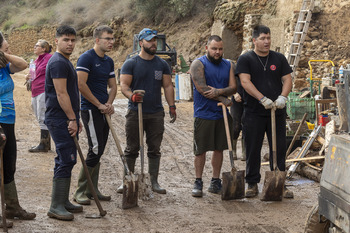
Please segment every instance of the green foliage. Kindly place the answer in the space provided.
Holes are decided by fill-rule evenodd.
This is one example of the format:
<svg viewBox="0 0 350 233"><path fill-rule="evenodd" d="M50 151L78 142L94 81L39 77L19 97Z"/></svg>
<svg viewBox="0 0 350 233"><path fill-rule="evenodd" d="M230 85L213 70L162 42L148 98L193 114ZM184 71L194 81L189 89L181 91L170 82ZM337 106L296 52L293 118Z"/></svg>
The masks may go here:
<svg viewBox="0 0 350 233"><path fill-rule="evenodd" d="M3 29L4 31L8 31L11 27L13 25L13 21L10 20L6 21L3 25Z"/></svg>
<svg viewBox="0 0 350 233"><path fill-rule="evenodd" d="M195 1L193 0L169 0L169 2L175 12L177 12L181 17L185 17L189 15L194 6Z"/></svg>
<svg viewBox="0 0 350 233"><path fill-rule="evenodd" d="M33 27L27 24L25 24L20 27L18 28L21 30L27 29Z"/></svg>

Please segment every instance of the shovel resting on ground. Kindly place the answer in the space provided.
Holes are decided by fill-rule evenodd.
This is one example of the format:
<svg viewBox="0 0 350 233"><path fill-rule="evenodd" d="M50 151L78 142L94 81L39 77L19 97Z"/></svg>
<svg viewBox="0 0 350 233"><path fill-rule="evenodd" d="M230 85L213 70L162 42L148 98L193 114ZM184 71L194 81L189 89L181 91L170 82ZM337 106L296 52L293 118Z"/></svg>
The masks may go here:
<svg viewBox="0 0 350 233"><path fill-rule="evenodd" d="M126 174L123 180L123 192L122 209L127 209L138 206L138 175L133 174L130 170L128 166L118 138L116 133L112 125L111 119L109 115L105 113L105 117L107 121L113 137L115 142L126 172Z"/></svg>
<svg viewBox="0 0 350 233"><path fill-rule="evenodd" d="M281 201L283 196L285 179L286 179L286 173L285 171L281 171L278 169L277 162L277 153L276 130L275 107L274 106L271 110L271 125L272 143L273 165L273 171L266 171L265 174L264 186L262 192L263 196L261 200L264 201Z"/></svg>
<svg viewBox="0 0 350 233"><path fill-rule="evenodd" d="M139 180L139 198L146 200L153 198L153 194L151 186L150 176L149 173L145 174L144 173L144 152L143 131L143 117L142 106L142 102L138 102L138 112L139 132L140 153L141 167L141 174ZM134 93L140 93L144 94L146 92L143 90L134 90L133 94Z"/></svg>
<svg viewBox="0 0 350 233"><path fill-rule="evenodd" d="M233 154L232 149L232 144L229 127L227 116L226 106L222 103L218 103L218 106L222 106L226 134L229 151L229 155L231 164L231 168L232 168L230 172L223 172L222 175L222 180L223 182L221 195L221 199L224 200L240 199L245 197L245 181L244 183L245 172L244 170L238 171L237 170L234 164Z"/></svg>

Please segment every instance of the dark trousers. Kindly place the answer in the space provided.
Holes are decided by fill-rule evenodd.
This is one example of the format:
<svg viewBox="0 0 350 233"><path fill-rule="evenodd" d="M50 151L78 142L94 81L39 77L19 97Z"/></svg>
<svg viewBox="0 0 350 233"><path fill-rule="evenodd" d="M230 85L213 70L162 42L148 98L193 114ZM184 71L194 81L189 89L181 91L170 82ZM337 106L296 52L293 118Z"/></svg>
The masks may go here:
<svg viewBox="0 0 350 233"><path fill-rule="evenodd" d="M8 124L0 123L0 124L3 129L7 140L3 150L4 180L4 184L8 184L14 180L14 176L16 169L17 149L15 133L15 124Z"/></svg>
<svg viewBox="0 0 350 233"><path fill-rule="evenodd" d="M55 144L57 156L55 157L54 178L71 178L71 172L73 168L77 161L77 150L74 141L73 136L72 138L68 131L67 119L45 119L45 123L47 126L51 136Z"/></svg>
<svg viewBox="0 0 350 233"><path fill-rule="evenodd" d="M242 129L242 124L243 106L243 102L237 102L233 99L235 98L233 96L232 99L233 104L232 104L230 109L230 113L232 117L233 122L232 127L232 133L233 135L232 140L237 140Z"/></svg>
<svg viewBox="0 0 350 233"><path fill-rule="evenodd" d="M89 148L86 159L86 163L88 167L94 167L98 164L103 153L108 139L109 127L104 115L98 110L81 110L81 116L87 135Z"/></svg>
<svg viewBox="0 0 350 233"><path fill-rule="evenodd" d="M270 161L270 169L273 170L272 155L272 149L271 126L271 116L259 116L255 114L244 112L242 120L243 122L243 132L246 148L246 154L247 158L246 163L246 183L259 183L261 178L260 172L261 158L261 150L265 134L266 133L268 140L269 145ZM277 150L277 165L280 171L285 171L286 140L286 114L276 115L276 128Z"/></svg>
<svg viewBox="0 0 350 233"><path fill-rule="evenodd" d="M165 115L163 111L152 114L143 114L143 127L146 137L146 143L148 148L147 155L150 158L157 158L161 156L160 149L161 143L163 138L164 128L164 117ZM126 157L133 158L138 158L138 153L140 149L139 136L139 132L138 111L128 110L126 117L126 123L125 127L126 133L126 141L127 145L124 152Z"/></svg>

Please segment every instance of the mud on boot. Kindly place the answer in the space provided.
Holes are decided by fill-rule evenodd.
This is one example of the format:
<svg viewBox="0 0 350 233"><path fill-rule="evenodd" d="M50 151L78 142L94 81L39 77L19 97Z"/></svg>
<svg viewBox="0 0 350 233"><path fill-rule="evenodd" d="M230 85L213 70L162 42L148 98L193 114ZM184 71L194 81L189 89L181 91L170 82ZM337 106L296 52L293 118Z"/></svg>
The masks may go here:
<svg viewBox="0 0 350 233"><path fill-rule="evenodd" d="M195 197L202 197L203 195L203 182L202 180L197 178L194 183L194 185L192 191L192 196Z"/></svg>
<svg viewBox="0 0 350 233"><path fill-rule="evenodd" d="M18 199L17 191L15 181L13 181L8 184L4 184L5 198L6 208L5 212L6 214L6 218L10 219L14 219L16 218L22 220L31 220L35 218L37 214L33 213L30 213L23 209L20 205Z"/></svg>
<svg viewBox="0 0 350 233"><path fill-rule="evenodd" d="M47 214L49 217L58 219L59 220L64 220L68 221L74 219L74 215L68 211L65 207L65 204L68 199L69 194L70 182L70 178L54 178L53 181L52 192L51 205L49 210Z"/></svg>
<svg viewBox="0 0 350 233"><path fill-rule="evenodd" d="M160 157L156 157L158 158L149 158L149 171L152 187L152 191L153 191L160 194L166 194L166 189L161 188L158 182L159 169L160 161Z"/></svg>
<svg viewBox="0 0 350 233"><path fill-rule="evenodd" d="M30 152L47 152L51 149L50 136L49 131L47 130L41 130L41 136L39 145L35 146L28 150Z"/></svg>
<svg viewBox="0 0 350 233"><path fill-rule="evenodd" d="M254 197L258 195L258 187L257 183L248 183L248 187L245 193L245 197L250 198Z"/></svg>
<svg viewBox="0 0 350 233"><path fill-rule="evenodd" d="M104 201L109 201L111 200L111 196L109 195L104 195L100 192L98 188L99 175L100 165L100 161L93 169L91 174L91 178L93 185L94 188L96 193L99 200ZM84 194L88 197L88 198L93 199L93 196L88 186Z"/></svg>
<svg viewBox="0 0 350 233"><path fill-rule="evenodd" d="M222 189L221 179L219 178L212 178L210 185L208 189L208 193L209 192L216 194L220 194Z"/></svg>

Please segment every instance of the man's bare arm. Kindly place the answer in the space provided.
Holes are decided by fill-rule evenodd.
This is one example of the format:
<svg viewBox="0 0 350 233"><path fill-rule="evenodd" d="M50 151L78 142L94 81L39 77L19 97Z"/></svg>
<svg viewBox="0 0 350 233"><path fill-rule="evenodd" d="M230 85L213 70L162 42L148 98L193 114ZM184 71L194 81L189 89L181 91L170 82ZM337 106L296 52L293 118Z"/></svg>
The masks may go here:
<svg viewBox="0 0 350 233"><path fill-rule="evenodd" d="M202 63L198 60L196 60L191 64L190 71L191 78L196 88L200 94L207 98L212 99L219 101L223 103L227 106L231 105L232 103L229 99L221 95L220 96L217 90L219 89L214 89L216 90L212 91L212 87L209 87L206 83L206 79L204 73L204 67ZM208 92L210 92L213 94L208 94ZM217 93L215 95L214 91L215 92Z"/></svg>
<svg viewBox="0 0 350 233"><path fill-rule="evenodd" d="M254 85L251 81L251 77L250 74L245 73L241 73L240 72L239 77L241 81L242 86L248 94L260 101L264 96Z"/></svg>
<svg viewBox="0 0 350 233"><path fill-rule="evenodd" d="M131 85L133 76L131 75L125 74L121 74L120 79L120 83L121 91L126 98L131 99L132 94L133 94L131 90L130 85Z"/></svg>
<svg viewBox="0 0 350 233"><path fill-rule="evenodd" d="M283 84L282 91L281 95L287 97L289 94L292 88L292 79L291 74L289 74L284 76L283 75L282 80Z"/></svg>

